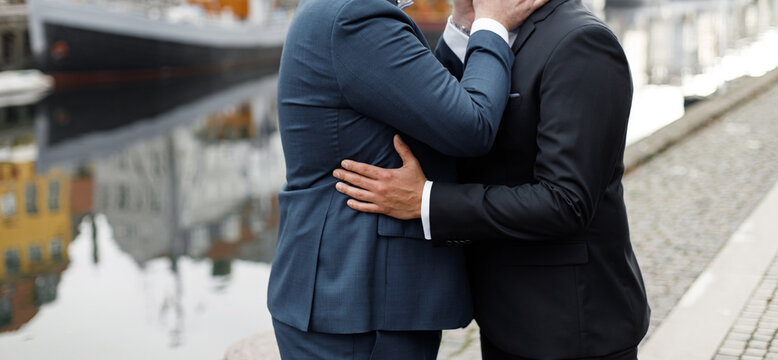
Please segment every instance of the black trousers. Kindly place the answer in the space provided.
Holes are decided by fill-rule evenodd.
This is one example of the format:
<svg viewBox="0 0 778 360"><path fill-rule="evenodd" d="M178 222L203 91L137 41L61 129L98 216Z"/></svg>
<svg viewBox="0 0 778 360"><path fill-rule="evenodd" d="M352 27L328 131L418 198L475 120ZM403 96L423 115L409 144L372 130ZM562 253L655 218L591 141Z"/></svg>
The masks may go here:
<svg viewBox="0 0 778 360"><path fill-rule="evenodd" d="M485 360L533 360L510 354L498 348L481 332L480 335L482 359ZM633 347L619 352L601 357L593 357L581 358L577 360L637 360L637 347Z"/></svg>

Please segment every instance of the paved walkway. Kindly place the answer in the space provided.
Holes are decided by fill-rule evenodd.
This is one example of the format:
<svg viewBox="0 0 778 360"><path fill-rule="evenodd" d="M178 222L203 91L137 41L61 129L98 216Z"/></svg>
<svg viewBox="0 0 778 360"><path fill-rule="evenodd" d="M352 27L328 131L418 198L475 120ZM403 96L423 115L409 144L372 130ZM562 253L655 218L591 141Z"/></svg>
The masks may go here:
<svg viewBox="0 0 778 360"><path fill-rule="evenodd" d="M643 271L652 312L650 338L697 279L778 180L778 98L778 85L739 108L734 110L650 160L625 177L624 184L633 245ZM737 310L739 318L719 350L714 350L717 360L740 359L778 359L778 341L774 341L778 324L778 305L770 303L778 287L778 263L768 271L747 308ZM445 332L439 359L480 359L477 325L471 324L469 328ZM237 355L247 345L230 349ZM227 356L231 360L249 357Z"/></svg>
<svg viewBox="0 0 778 360"><path fill-rule="evenodd" d="M649 335L666 316L679 299L778 179L778 106L778 85L755 99L747 105L733 111L640 167L625 179L624 184L633 244L643 272L652 309L651 329Z"/></svg>
<svg viewBox="0 0 778 360"><path fill-rule="evenodd" d="M716 352L715 360L758 359L778 360L778 340L775 335L778 330L778 300L778 284L778 257L776 257L748 303L740 313L737 320L729 331L726 337Z"/></svg>

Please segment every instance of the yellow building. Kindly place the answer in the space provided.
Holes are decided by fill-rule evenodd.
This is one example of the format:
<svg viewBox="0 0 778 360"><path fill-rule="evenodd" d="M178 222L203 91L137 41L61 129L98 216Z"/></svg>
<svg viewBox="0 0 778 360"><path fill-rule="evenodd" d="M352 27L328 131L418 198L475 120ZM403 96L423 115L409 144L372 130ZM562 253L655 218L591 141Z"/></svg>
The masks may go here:
<svg viewBox="0 0 778 360"><path fill-rule="evenodd" d="M211 140L220 140L249 139L257 136L257 130L252 120L252 109L250 104L246 103L242 103L234 107L209 116L205 128L205 136Z"/></svg>
<svg viewBox="0 0 778 360"><path fill-rule="evenodd" d="M12 283L21 277L45 273L68 262L67 248L72 238L72 225L70 213L70 184L69 177L61 171L53 170L43 174L36 174L34 162L15 163L7 162L0 162L0 283Z"/></svg>

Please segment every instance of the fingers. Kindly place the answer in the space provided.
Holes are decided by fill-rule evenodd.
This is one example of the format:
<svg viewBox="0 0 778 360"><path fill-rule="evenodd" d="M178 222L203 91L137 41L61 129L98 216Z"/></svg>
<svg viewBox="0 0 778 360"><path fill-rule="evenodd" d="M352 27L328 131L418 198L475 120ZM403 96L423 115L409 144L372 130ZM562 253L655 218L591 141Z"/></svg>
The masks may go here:
<svg viewBox="0 0 778 360"><path fill-rule="evenodd" d="M374 187L375 181L369 178L362 175L341 169L337 169L333 172L333 176L339 179L361 188L370 190Z"/></svg>
<svg viewBox="0 0 778 360"><path fill-rule="evenodd" d="M538 9L547 3L548 3L549 0L535 0L533 4L533 11Z"/></svg>
<svg viewBox="0 0 778 360"><path fill-rule="evenodd" d="M351 186L341 182L336 183L336 189L340 192L348 196L357 200L368 202L374 202L375 196L374 194L368 191Z"/></svg>
<svg viewBox="0 0 778 360"><path fill-rule="evenodd" d="M361 202L356 200L351 199L347 201L347 205L353 209L361 212L374 213L382 213L381 208L377 205L370 203Z"/></svg>
<svg viewBox="0 0 778 360"><path fill-rule="evenodd" d="M344 160L340 163L343 168L371 179L380 179L387 175L388 175L389 171L385 169L371 165L359 162L348 160Z"/></svg>
<svg viewBox="0 0 778 360"><path fill-rule="evenodd" d="M402 139L399 135L394 135L394 145L395 149L400 156L404 164L413 163L417 162L417 160L408 146Z"/></svg>

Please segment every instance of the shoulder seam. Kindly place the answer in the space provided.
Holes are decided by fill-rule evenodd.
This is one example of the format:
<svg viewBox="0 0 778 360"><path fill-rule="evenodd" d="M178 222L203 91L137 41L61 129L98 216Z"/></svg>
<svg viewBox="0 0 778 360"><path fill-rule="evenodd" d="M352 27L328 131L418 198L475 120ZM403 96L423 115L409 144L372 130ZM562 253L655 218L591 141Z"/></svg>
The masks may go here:
<svg viewBox="0 0 778 360"><path fill-rule="evenodd" d="M599 28L606 31L609 35L611 37L618 43L618 39L605 25L598 23L588 24L581 25L572 29L565 34L556 44L550 53L543 65L542 70L540 77L542 78L549 63L559 48L559 46L563 43L572 35L579 32L584 32L590 28Z"/></svg>
<svg viewBox="0 0 778 360"><path fill-rule="evenodd" d="M333 39L334 29L340 15L344 8L354 0L348 0L336 11L330 30L330 53L329 55L332 68L334 70L336 69L336 61L334 55L334 44ZM336 130L336 139L337 153L344 159L340 138L341 122L341 109L337 109ZM338 92L340 99L345 103L349 103L343 94L343 87L338 76L338 71L333 71L335 81L339 90Z"/></svg>
<svg viewBox="0 0 778 360"><path fill-rule="evenodd" d="M335 13L334 18L331 25L329 37L330 37L330 53L329 55L332 68L335 69L336 67L334 55L334 44L333 39L334 29L337 22L339 18L341 13L345 7L354 0L346 0ZM341 98L343 92L342 85L337 75L339 73L336 71L334 75L337 84L340 90Z"/></svg>

